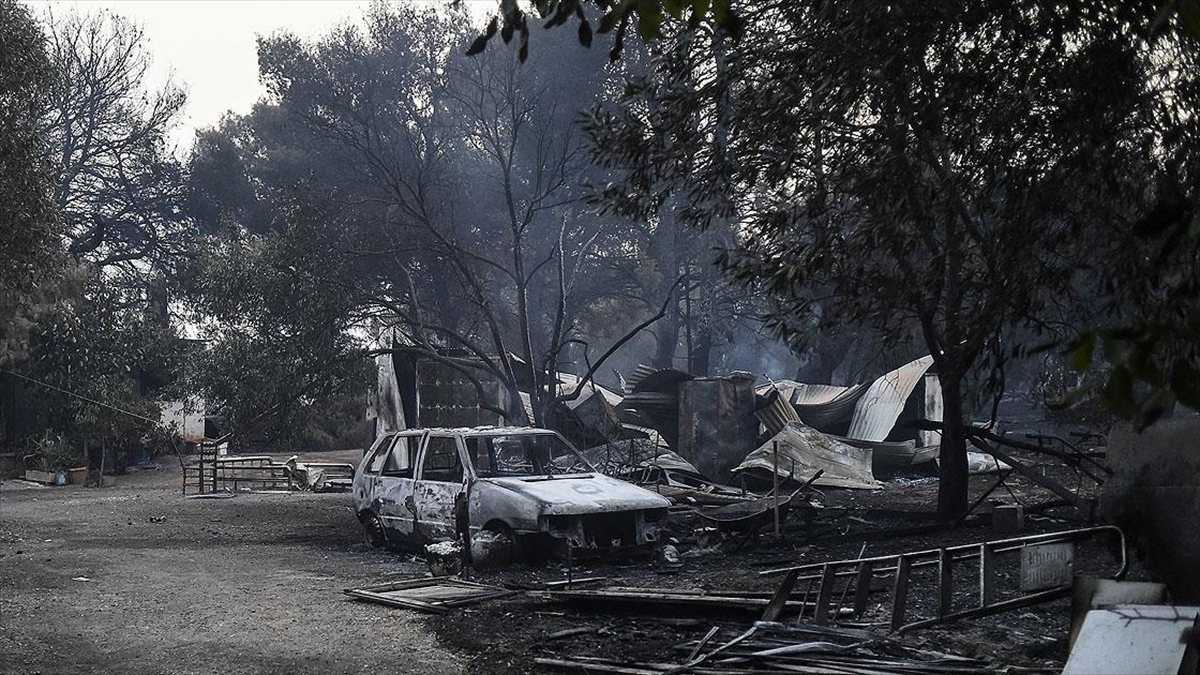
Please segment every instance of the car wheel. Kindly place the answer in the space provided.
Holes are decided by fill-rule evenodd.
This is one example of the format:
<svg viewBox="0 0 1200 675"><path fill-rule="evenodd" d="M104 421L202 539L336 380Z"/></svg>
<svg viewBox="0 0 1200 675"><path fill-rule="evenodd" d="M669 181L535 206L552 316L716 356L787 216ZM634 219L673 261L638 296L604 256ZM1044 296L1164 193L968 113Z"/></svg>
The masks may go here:
<svg viewBox="0 0 1200 675"><path fill-rule="evenodd" d="M368 512L363 519L364 534L365 542L374 548L384 548L387 544L387 537L382 522L376 514Z"/></svg>
<svg viewBox="0 0 1200 675"><path fill-rule="evenodd" d="M487 526L488 531L494 533L496 538L495 545L495 553L491 559L491 564L498 566L507 566L521 560L520 540L509 526L503 523L497 523Z"/></svg>

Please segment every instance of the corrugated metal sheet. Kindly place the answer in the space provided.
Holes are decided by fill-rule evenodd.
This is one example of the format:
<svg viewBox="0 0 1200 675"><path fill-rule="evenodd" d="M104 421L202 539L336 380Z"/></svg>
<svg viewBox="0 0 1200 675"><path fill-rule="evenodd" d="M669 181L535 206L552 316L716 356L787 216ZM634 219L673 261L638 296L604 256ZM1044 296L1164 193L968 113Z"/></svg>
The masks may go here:
<svg viewBox="0 0 1200 675"><path fill-rule="evenodd" d="M834 439L854 447L870 449L872 453L872 472L878 478L886 478L897 472L914 464L917 452L916 442L912 440L898 441L868 441L832 435Z"/></svg>
<svg viewBox="0 0 1200 675"><path fill-rule="evenodd" d="M863 383L848 387L834 387L830 385L805 385L807 394L796 390L803 402L793 399L793 403L801 420L810 426L820 429L847 422L853 416L856 406L870 385ZM834 390L841 390L835 395L828 397Z"/></svg>
<svg viewBox="0 0 1200 675"><path fill-rule="evenodd" d="M846 437L869 441L882 441L886 439L904 408L906 402L918 383L933 363L932 356L925 356L888 373L875 380L867 391L858 401Z"/></svg>
<svg viewBox="0 0 1200 675"><path fill-rule="evenodd" d="M654 373L657 369L645 364L638 364L635 368L635 372L626 380L627 391L632 391L636 389L641 380Z"/></svg>
<svg viewBox="0 0 1200 675"><path fill-rule="evenodd" d="M820 486L863 489L874 489L882 486L872 475L872 450L856 448L836 440L799 422L795 422L788 425L776 436L749 454L733 472L751 472L769 478L775 469L774 448L778 443L779 461L778 472L781 477L803 482L814 475L818 469L825 471L813 484Z"/></svg>
<svg viewBox="0 0 1200 675"><path fill-rule="evenodd" d="M632 391L623 398L618 410L632 409L637 412L642 420L661 433L664 439L673 447L677 446L679 434L679 387L681 383L693 379L692 375L678 370L668 369L647 372L648 368L640 365L637 370L638 377Z"/></svg>
<svg viewBox="0 0 1200 675"><path fill-rule="evenodd" d="M850 387L822 384L810 384L796 383L790 398L793 403L800 405L816 405L827 404L837 400L854 387ZM854 386L865 389L861 384Z"/></svg>
<svg viewBox="0 0 1200 675"><path fill-rule="evenodd" d="M607 402L614 407L620 404L623 397L616 393L591 381L583 387L583 391L580 396L566 404L568 408L574 409L594 393L600 393ZM582 378L571 373L559 372L557 376L559 383L559 395L569 395L575 392Z"/></svg>
<svg viewBox="0 0 1200 675"><path fill-rule="evenodd" d="M755 387L755 393L761 396L765 396L776 390L780 391L784 394L786 399L790 400L793 392L797 387L802 386L801 383L788 379L770 380L766 383L760 384Z"/></svg>
<svg viewBox="0 0 1200 675"><path fill-rule="evenodd" d="M773 436L783 430L787 423L801 421L795 409L787 400L781 391L772 400L770 404L755 411L756 416L768 434ZM767 396L771 395L768 390Z"/></svg>

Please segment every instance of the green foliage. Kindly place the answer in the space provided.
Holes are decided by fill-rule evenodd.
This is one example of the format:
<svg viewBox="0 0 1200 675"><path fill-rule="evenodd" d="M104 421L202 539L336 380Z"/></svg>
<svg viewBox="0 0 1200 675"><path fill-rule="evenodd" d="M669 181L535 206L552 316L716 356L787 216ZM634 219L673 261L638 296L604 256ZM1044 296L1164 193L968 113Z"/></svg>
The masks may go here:
<svg viewBox="0 0 1200 675"><path fill-rule="evenodd" d="M139 295L120 290L87 267L72 268L53 289L54 304L42 315L33 330L28 359L20 364L20 372L78 396L29 384L41 392L33 409L40 410L46 427L64 436L72 444L106 445L124 447L141 445L147 436L155 433L160 415L159 399L179 397L180 393L175 387L183 358L183 349L169 325L164 324Z"/></svg>
<svg viewBox="0 0 1200 675"><path fill-rule="evenodd" d="M1096 343L1101 345L1101 357L1108 369L1100 399L1106 408L1120 418L1131 422L1140 430L1152 424L1178 403L1200 412L1200 374L1196 364L1200 363L1200 324L1181 323L1172 325L1142 325L1135 329L1102 329L1084 331L1067 350L1072 368L1079 372L1086 372L1092 362L1080 355L1085 351L1090 355ZM1079 392L1068 392L1068 400L1079 397Z"/></svg>
<svg viewBox="0 0 1200 675"><path fill-rule="evenodd" d="M534 5L537 15L544 21L543 28L550 29L563 24L573 17L578 21L578 38L581 45L590 48L593 31L587 15L595 10L600 13L596 34L613 34L613 43L609 53L610 60L615 61L621 56L628 27L634 23L639 38L649 41L662 38L664 25L668 16L694 29L705 22L731 35L737 35L741 25L740 15L732 6L732 0L538 0ZM500 0L498 14L491 19L484 33L475 38L465 54L471 56L482 53L498 31L504 43L508 44L515 36L518 41L518 58L523 63L528 57L529 28L530 16L517 0Z"/></svg>
<svg viewBox="0 0 1200 675"><path fill-rule="evenodd" d="M43 111L48 102L55 75L46 52L46 39L27 6L14 0L0 0L0 290L0 367L6 367L23 354L32 324L45 304L39 285L56 277L59 233L51 195L54 180L50 164L46 161L48 146L39 129Z"/></svg>
<svg viewBox="0 0 1200 675"><path fill-rule="evenodd" d="M190 294L196 316L210 342L191 362L190 381L209 403L209 412L221 420L222 429L281 442L303 440L313 421L328 412L332 402L366 391L369 360L362 357L363 345L348 331L355 320L353 294L326 281L339 275L320 238L302 213L297 213L292 227L278 234L213 236L196 263Z"/></svg>

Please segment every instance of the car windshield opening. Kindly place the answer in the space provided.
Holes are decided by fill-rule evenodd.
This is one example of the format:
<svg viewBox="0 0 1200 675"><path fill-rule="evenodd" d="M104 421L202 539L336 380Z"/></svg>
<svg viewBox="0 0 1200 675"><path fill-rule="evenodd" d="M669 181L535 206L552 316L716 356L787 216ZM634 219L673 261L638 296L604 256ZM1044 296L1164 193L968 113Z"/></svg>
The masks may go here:
<svg viewBox="0 0 1200 675"><path fill-rule="evenodd" d="M573 448L560 438L554 435L515 434L470 438L467 444L478 477L538 476L587 473L593 471Z"/></svg>

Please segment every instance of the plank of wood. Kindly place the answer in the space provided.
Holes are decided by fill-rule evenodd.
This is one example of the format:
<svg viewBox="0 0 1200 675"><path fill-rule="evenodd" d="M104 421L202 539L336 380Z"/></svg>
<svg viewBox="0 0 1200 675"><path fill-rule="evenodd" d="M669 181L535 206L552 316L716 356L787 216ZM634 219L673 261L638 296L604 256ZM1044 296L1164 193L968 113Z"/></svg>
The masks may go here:
<svg viewBox="0 0 1200 675"><path fill-rule="evenodd" d="M441 613L445 613L448 608L465 606L488 600L511 596L520 592L451 578L420 578L362 588L346 589L344 593L358 599L394 607Z"/></svg>
<svg viewBox="0 0 1200 675"><path fill-rule="evenodd" d="M574 661L563 659L554 659L539 657L535 659L535 664L567 669L581 670L585 672L592 672L613 673L621 675L659 675L662 670L649 670L641 668L620 666L583 661Z"/></svg>
<svg viewBox="0 0 1200 675"><path fill-rule="evenodd" d="M826 564L823 568L822 573L822 577L819 584L816 601L815 616L815 622L819 625L823 625L828 623L830 605L835 579L836 567L831 564Z"/></svg>
<svg viewBox="0 0 1200 675"><path fill-rule="evenodd" d="M982 543L980 548L979 588L980 594L980 608L989 605L995 600L995 569L994 554L991 548L987 543Z"/></svg>
<svg viewBox="0 0 1200 675"><path fill-rule="evenodd" d="M911 558L907 555L900 555L895 575L893 604L891 622L891 630L898 630L904 622L911 564Z"/></svg>
<svg viewBox="0 0 1200 675"><path fill-rule="evenodd" d="M1037 484L1049 490L1058 496L1069 501L1081 509L1087 507L1086 500L1072 492L1055 481L1040 475L1007 453L1000 450L997 444L980 443L981 448L997 459L1010 465L1013 470Z"/></svg>
<svg viewBox="0 0 1200 675"><path fill-rule="evenodd" d="M777 620L793 590L796 582L799 576L799 570L791 570L785 577L766 607L761 618L762 621L773 621Z"/></svg>
<svg viewBox="0 0 1200 675"><path fill-rule="evenodd" d="M859 567L855 584L854 615L856 619L861 617L867 608L873 571L873 563L869 562L859 563Z"/></svg>
<svg viewBox="0 0 1200 675"><path fill-rule="evenodd" d="M378 594L364 592L353 589L348 589L343 592L357 599L392 607L432 613L443 614L448 612L447 608L420 601L383 596Z"/></svg>
<svg viewBox="0 0 1200 675"><path fill-rule="evenodd" d="M938 563L939 593L939 601L938 616L945 616L951 613L952 609L953 591L953 556L944 548L940 550Z"/></svg>

